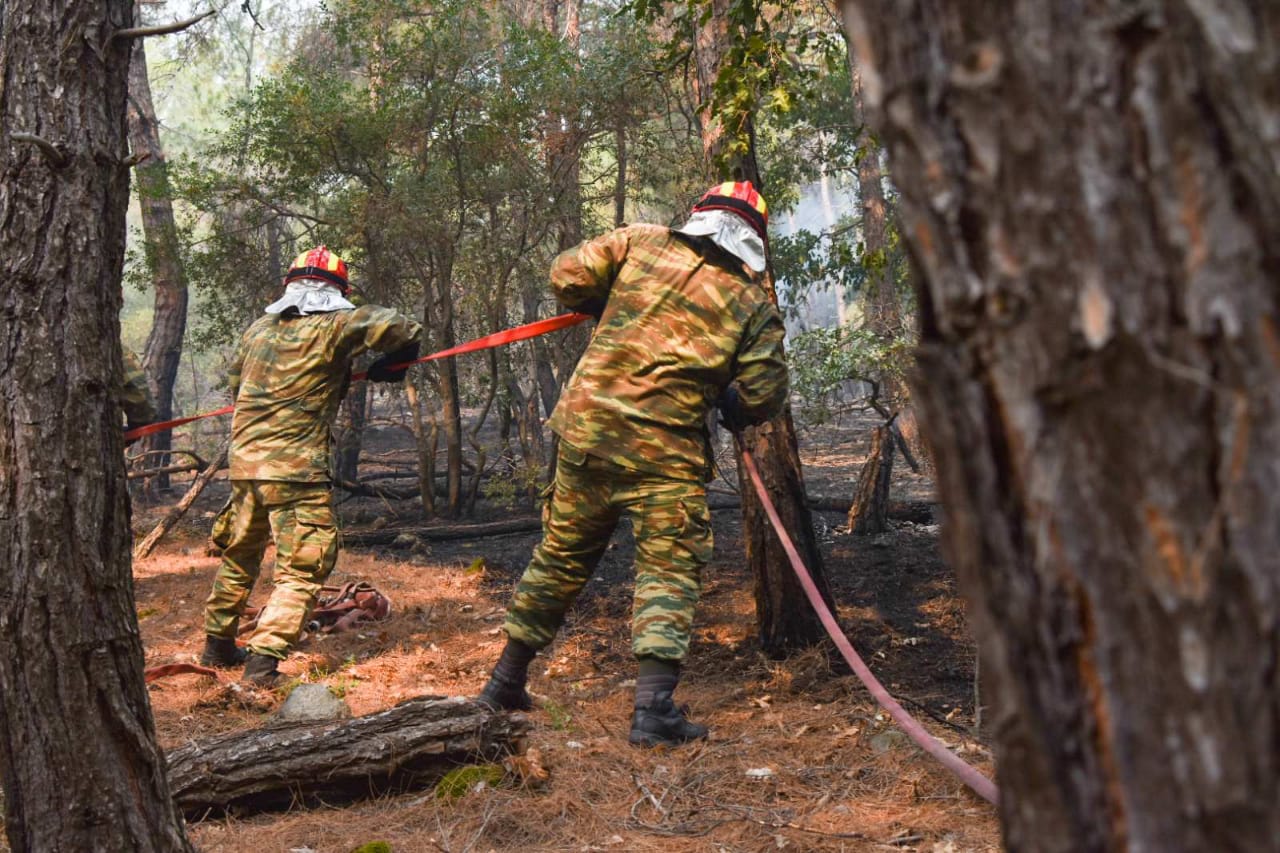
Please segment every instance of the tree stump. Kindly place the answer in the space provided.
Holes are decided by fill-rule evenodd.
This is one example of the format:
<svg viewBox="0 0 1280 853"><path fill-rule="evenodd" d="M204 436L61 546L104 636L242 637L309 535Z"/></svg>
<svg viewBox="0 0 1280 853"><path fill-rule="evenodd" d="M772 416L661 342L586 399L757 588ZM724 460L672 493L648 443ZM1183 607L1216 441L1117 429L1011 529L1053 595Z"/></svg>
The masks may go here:
<svg viewBox="0 0 1280 853"><path fill-rule="evenodd" d="M895 449L892 422L878 427L873 431L871 445L867 460L861 470L855 496L848 515L848 529L856 535L873 535L888 531L890 486Z"/></svg>
<svg viewBox="0 0 1280 853"><path fill-rule="evenodd" d="M384 711L352 719L314 723L275 724L250 732L239 732L172 750L167 754L168 774L175 801L190 820L231 811L239 814L284 808L301 803L334 803L428 786L456 766L491 761L523 749L522 737L529 725L526 716L492 712L472 701L459 697L418 697Z"/></svg>

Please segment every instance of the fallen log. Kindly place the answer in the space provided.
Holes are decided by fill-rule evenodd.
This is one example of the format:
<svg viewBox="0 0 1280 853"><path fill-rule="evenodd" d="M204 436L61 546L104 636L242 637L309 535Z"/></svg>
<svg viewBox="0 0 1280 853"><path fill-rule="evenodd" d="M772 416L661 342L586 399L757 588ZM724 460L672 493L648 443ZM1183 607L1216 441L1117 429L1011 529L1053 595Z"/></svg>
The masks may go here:
<svg viewBox="0 0 1280 853"><path fill-rule="evenodd" d="M939 521L935 513L939 506L933 501L891 501L888 505L888 516L890 520L909 522L919 524L933 524ZM818 498L809 498L807 502L810 508L815 510L837 512L847 515L852 502L846 499ZM708 498L708 506L713 511L740 509L741 503L739 499L714 495Z"/></svg>
<svg viewBox="0 0 1280 853"><path fill-rule="evenodd" d="M204 470L204 466L194 462L180 463L164 466L127 472L127 479L131 480L142 478L148 478L165 474Z"/></svg>
<svg viewBox="0 0 1280 853"><path fill-rule="evenodd" d="M514 518L496 522L429 526L389 528L371 531L342 532L343 544L364 545L382 545L391 543L401 536L407 534L423 540L446 540L474 538L532 532L541 530L541 519L536 516Z"/></svg>
<svg viewBox="0 0 1280 853"><path fill-rule="evenodd" d="M190 820L231 812L239 814L286 808L298 804L336 803L427 787L456 766L492 762L521 751L529 720L520 714L494 713L466 698L419 697L380 712L352 719L309 723L278 724L247 732L238 732L175 749L165 755L173 798Z"/></svg>
<svg viewBox="0 0 1280 853"><path fill-rule="evenodd" d="M389 527L378 530L358 531L343 531L343 544L361 546L389 545L405 534L426 541L441 541L538 532L542 529L539 516L521 516L495 522L405 527ZM923 524L936 524L935 512L936 504L926 501L894 501L888 505L888 517L892 520ZM815 498L809 500L810 507L819 510L847 513L851 504L848 500ZM739 499L713 495L708 500L709 508L713 511L740 509Z"/></svg>

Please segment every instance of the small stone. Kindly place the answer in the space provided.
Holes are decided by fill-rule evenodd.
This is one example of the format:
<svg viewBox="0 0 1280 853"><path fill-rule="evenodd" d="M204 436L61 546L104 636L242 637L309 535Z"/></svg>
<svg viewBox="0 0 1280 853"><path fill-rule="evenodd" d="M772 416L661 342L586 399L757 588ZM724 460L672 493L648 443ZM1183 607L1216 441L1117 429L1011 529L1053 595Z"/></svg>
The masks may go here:
<svg viewBox="0 0 1280 853"><path fill-rule="evenodd" d="M910 738L904 733L895 728L879 733L870 738L868 742L874 752L881 754L910 743Z"/></svg>
<svg viewBox="0 0 1280 853"><path fill-rule="evenodd" d="M346 702L336 696L324 684L300 684L292 690L274 718L283 722L308 722L343 719L351 717L352 713Z"/></svg>
<svg viewBox="0 0 1280 853"><path fill-rule="evenodd" d="M380 516L375 518L371 525L371 529L376 530L380 530L388 526L390 522L386 516Z"/></svg>
<svg viewBox="0 0 1280 853"><path fill-rule="evenodd" d="M407 549L412 547L418 543L417 537L409 533L401 533L392 542L391 547L395 549Z"/></svg>
<svg viewBox="0 0 1280 853"><path fill-rule="evenodd" d="M761 779L773 777L776 773L772 768L764 767L762 768L753 768L746 770L745 775L749 778L754 778Z"/></svg>

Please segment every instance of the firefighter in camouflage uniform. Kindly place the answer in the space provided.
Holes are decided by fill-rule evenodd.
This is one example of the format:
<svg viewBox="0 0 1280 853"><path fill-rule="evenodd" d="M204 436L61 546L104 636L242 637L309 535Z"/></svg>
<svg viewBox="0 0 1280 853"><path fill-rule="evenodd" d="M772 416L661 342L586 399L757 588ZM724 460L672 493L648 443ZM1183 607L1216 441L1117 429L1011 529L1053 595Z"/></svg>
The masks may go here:
<svg viewBox="0 0 1280 853"><path fill-rule="evenodd" d="M390 309L374 306L357 307L345 298L350 292L344 261L322 246L298 256L285 278L285 294L245 331L230 370L229 385L235 404L230 452L231 498L214 525L214 541L224 552L205 611L206 648L201 662L215 667L245 663L244 679L264 685L276 680L278 664L297 641L322 586L336 562L340 535L331 502L330 429L348 385L352 360L369 349L387 353L369 368L370 381L401 381L406 369L388 369L417 358L420 324ZM266 546L275 539L274 588L242 650L236 644L239 621L258 575Z"/></svg>
<svg viewBox="0 0 1280 853"><path fill-rule="evenodd" d="M767 205L749 183L725 183L708 190L680 230L643 224L619 228L559 255L549 275L557 299L567 307L599 318L593 337L548 423L560 439L556 470L543 513L543 537L513 596L504 626L509 640L479 700L495 708L528 709L527 668L537 651L552 642L568 608L592 574L623 514L631 518L636 542L632 643L639 665L630 742L641 745L677 744L706 736L707 728L689 721L673 699L700 591L700 572L712 554L712 534L704 484L710 473L707 415L716 404L732 429L770 419L782 409L788 394L781 316L754 274L764 272Z"/></svg>
<svg viewBox="0 0 1280 853"><path fill-rule="evenodd" d="M125 347L122 351L124 373L118 390L121 407L126 417L126 432L156 422L157 412L143 366L135 354ZM126 441L126 446L130 445L139 439Z"/></svg>

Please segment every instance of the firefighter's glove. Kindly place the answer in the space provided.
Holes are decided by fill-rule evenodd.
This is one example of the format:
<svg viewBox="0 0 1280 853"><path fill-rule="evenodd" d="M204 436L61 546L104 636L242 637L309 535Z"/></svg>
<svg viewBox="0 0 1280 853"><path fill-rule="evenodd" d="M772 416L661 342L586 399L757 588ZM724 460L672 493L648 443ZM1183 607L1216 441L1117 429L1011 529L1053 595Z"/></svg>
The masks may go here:
<svg viewBox="0 0 1280 853"><path fill-rule="evenodd" d="M384 355L369 366L367 373L367 380L374 382L380 382L393 383L400 382L405 378L408 363L416 360L419 356L420 346L417 341L413 341L397 350ZM400 369L391 369L398 366Z"/></svg>
<svg viewBox="0 0 1280 853"><path fill-rule="evenodd" d="M731 385L724 390L717 402L717 406L720 412L721 424L732 432L738 433L751 424L746 418L738 391L735 386Z"/></svg>
<svg viewBox="0 0 1280 853"><path fill-rule="evenodd" d="M583 301L575 310L579 313L586 314L598 321L600 320L607 303L606 299L593 298Z"/></svg>

